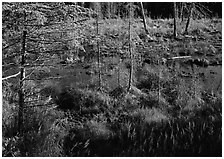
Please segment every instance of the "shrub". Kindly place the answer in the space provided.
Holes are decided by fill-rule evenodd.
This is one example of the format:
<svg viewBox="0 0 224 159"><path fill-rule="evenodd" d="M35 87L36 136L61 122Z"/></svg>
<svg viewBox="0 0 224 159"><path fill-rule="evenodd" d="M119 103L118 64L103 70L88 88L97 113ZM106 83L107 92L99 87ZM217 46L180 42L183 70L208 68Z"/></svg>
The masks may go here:
<svg viewBox="0 0 224 159"><path fill-rule="evenodd" d="M14 104L9 104L9 102L3 99L2 110L2 132L4 137L14 137L12 136L16 135L18 129L18 125L17 121L18 117L18 107Z"/></svg>

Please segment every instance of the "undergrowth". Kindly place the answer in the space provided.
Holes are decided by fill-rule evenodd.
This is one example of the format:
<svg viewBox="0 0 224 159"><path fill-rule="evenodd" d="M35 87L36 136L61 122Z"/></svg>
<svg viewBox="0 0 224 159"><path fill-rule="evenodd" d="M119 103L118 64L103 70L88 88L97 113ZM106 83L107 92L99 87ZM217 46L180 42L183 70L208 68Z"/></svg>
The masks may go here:
<svg viewBox="0 0 224 159"><path fill-rule="evenodd" d="M175 156L184 157L217 157L222 155L222 100L221 93L214 93L203 91L201 81L195 79L190 82L180 77L180 72L171 69L163 64L158 65L158 58L157 54L162 57L173 51L175 56L182 52L191 55L198 51L205 52L206 43L188 43L187 46L184 40L177 44L173 39L169 38L170 30L167 26L171 24L170 20L164 21L159 19L155 25L151 25L156 31L150 32L150 36L154 39L148 39L144 36L142 24L135 24L135 33L132 40L136 43L136 52L140 50L142 60L148 60L148 66L140 65L142 63L137 63L134 83L129 92L127 92L125 85L122 84L111 90L105 86L103 91L96 90L94 86L79 88L71 86L62 86L53 81L46 83L42 83L43 87L40 91L43 96L52 98L55 108L51 107L42 107L32 108L27 105L24 111L23 133L18 134L17 120L18 106L13 99L17 99L16 91L6 84L3 85L3 116L2 123L3 129L2 152L3 156L27 156L43 157L64 156L69 157L74 156L93 157L104 156L108 157L117 156L148 156L171 157ZM101 31L102 40L104 45L108 44L112 48L110 53L114 56L126 58L128 52L126 48L126 44L122 39L127 34L123 31L127 22L119 20L106 26ZM209 38L208 33L202 30L210 29L203 25L193 24L189 33L193 36L202 36ZM89 44L83 47L92 49L93 45L91 42L86 42ZM125 67L129 67L129 61L124 59ZM91 36L94 29L88 31L86 36ZM120 76L125 80L125 70ZM105 57L107 52L106 48L102 48ZM159 27L160 23L166 25L157 29L154 27ZM134 57L139 58L139 53ZM153 41L149 46L149 40ZM161 35L163 39L161 43ZM217 53L216 49L213 53Z"/></svg>
<svg viewBox="0 0 224 159"><path fill-rule="evenodd" d="M15 131L16 127L3 127L3 156L108 156L183 156L221 156L221 121L222 117L221 112L221 98L217 96L212 99L209 103L205 102L200 104L192 105L192 109L176 108L167 101L166 96L164 98L166 106L162 106L158 103L157 96L151 96L150 92L138 94L133 91L132 94L126 95L119 99L113 96L109 96L105 93L88 90L76 91L78 90L69 90L76 102L82 105L82 110L78 111L76 109L68 111L60 110L60 107L56 109L27 109L24 124L23 135L15 135L7 136L11 131ZM11 125L8 121L15 122L10 117L3 121L3 125ZM75 98L78 93L80 98ZM205 94L203 98L207 98ZM6 107L10 105L3 105Z"/></svg>

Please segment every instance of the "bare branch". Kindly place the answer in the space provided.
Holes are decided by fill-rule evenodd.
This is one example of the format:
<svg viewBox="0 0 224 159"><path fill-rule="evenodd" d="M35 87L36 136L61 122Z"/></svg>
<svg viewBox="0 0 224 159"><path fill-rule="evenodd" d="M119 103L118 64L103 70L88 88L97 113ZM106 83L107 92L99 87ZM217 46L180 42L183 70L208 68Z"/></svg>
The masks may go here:
<svg viewBox="0 0 224 159"><path fill-rule="evenodd" d="M60 41L58 40L48 40L36 39L32 38L28 38L26 39L34 42L40 42L41 44L41 42L50 43L50 44L58 42L56 43L63 43L68 42L73 40L75 39L60 39ZM42 45L43 44L45 43L42 43Z"/></svg>
<svg viewBox="0 0 224 159"><path fill-rule="evenodd" d="M19 40L17 40L17 41L11 44L10 44L7 46L1 49L3 50L3 51L7 49L12 46L13 46L21 41Z"/></svg>
<svg viewBox="0 0 224 159"><path fill-rule="evenodd" d="M192 58L192 56L177 56L179 57L174 57L168 58L168 60L181 59Z"/></svg>
<svg viewBox="0 0 224 159"><path fill-rule="evenodd" d="M39 79L23 79L26 80L35 80L33 81L37 80L35 81L43 80L47 80L58 79L62 79L62 78L74 76L75 75L69 75L65 76L61 76L55 77L50 77Z"/></svg>
<svg viewBox="0 0 224 159"><path fill-rule="evenodd" d="M32 50L26 51L27 52L33 54L47 53L52 53L52 52L56 53L62 51L73 51L76 49L70 49L64 50L66 49L63 49L59 50L48 50L40 52L36 52Z"/></svg>
<svg viewBox="0 0 224 159"><path fill-rule="evenodd" d="M2 78L2 82L4 80L6 80L10 78L16 77L17 76L21 73L19 71L17 74L11 75L7 77Z"/></svg>
<svg viewBox="0 0 224 159"><path fill-rule="evenodd" d="M36 105L24 107L24 109L27 109L37 107L48 107L54 105L55 105L55 103L51 103L44 105L44 103L42 104ZM56 105L55 107L57 107ZM53 108L54 108L54 107L53 106Z"/></svg>
<svg viewBox="0 0 224 159"><path fill-rule="evenodd" d="M7 64L1 66L3 67L7 67L12 65L16 66L18 64L14 63L11 63Z"/></svg>

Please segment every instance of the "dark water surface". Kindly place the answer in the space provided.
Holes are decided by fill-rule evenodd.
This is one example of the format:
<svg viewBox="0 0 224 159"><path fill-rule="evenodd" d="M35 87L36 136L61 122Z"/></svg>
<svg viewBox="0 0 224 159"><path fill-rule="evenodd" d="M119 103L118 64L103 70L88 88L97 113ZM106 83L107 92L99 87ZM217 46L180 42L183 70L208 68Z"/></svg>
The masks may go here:
<svg viewBox="0 0 224 159"><path fill-rule="evenodd" d="M92 63L84 63L80 64L80 63L75 64L71 67L63 67L59 69L51 68L51 74L55 76L65 76L58 81L60 85L67 86L80 87L84 87L89 84L94 83L98 83L98 70L97 61ZM222 88L222 66L214 66L202 67L194 66L194 72L189 65L183 65L180 63L178 67L174 69L181 74L188 75L187 76L180 77L190 82L196 78L198 79L203 86L204 90L208 91L217 92L221 92ZM120 65L120 84L124 86L127 84L128 78L128 74L129 70L125 66L124 62L119 64L119 58L115 57L108 57L104 59L101 69L103 75L102 76L103 83L111 89L115 89L118 85L118 65ZM152 69L152 65L148 64L144 66L148 69ZM152 71L157 72L159 69L155 67ZM141 76L141 72L138 72L134 75ZM109 67L112 63L115 67L111 68ZM89 65L89 68L85 68L86 65Z"/></svg>

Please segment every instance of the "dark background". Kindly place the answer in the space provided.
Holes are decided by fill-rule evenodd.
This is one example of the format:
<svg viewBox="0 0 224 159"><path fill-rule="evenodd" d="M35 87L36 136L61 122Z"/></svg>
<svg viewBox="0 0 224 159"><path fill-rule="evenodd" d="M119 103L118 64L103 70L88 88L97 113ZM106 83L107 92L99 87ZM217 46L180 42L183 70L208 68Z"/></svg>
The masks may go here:
<svg viewBox="0 0 224 159"><path fill-rule="evenodd" d="M151 17L152 19L161 18L172 18L173 16L173 2L143 2L144 8L146 11L146 15ZM201 2L199 3L205 7L203 8L205 8L211 11L209 14L210 17L216 17L221 18L222 16L222 2ZM80 5L81 5L86 8L90 8L94 9L94 6L93 8L95 2L76 2ZM74 2L66 2L66 4L74 4ZM139 5L139 2L135 2L133 3ZM126 2L118 2L121 3L128 3ZM121 16L122 18L122 15Z"/></svg>
<svg viewBox="0 0 224 159"><path fill-rule="evenodd" d="M144 7L147 11L151 13L151 18L169 18L173 16L173 3L169 2L145 2L147 3L143 3ZM200 4L203 4L205 7L206 8L213 12L212 13L211 15L212 17L217 16L220 18L222 17L222 3L220 2L213 2L215 3L208 2L204 2Z"/></svg>

